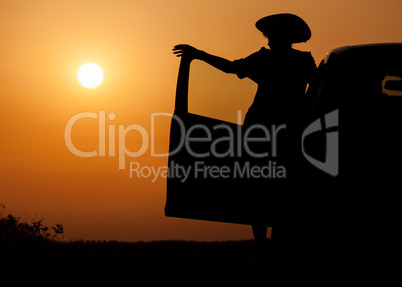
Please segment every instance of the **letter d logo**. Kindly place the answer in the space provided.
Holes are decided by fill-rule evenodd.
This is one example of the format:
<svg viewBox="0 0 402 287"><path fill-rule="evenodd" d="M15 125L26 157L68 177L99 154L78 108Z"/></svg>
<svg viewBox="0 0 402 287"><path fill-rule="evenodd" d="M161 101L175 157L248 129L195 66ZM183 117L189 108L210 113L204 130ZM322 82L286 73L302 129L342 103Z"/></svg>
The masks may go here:
<svg viewBox="0 0 402 287"><path fill-rule="evenodd" d="M325 172L333 176L337 176L339 172L339 159L338 155L339 149L338 145L339 141L338 136L338 131L326 131L327 129L331 128L338 127L338 109L325 115L324 125L324 130L326 133L326 157L324 163L312 157L305 152L304 141L305 137L318 131L322 130L321 120L318 119L308 126L304 131L302 135L302 150L303 154L308 161L316 167Z"/></svg>

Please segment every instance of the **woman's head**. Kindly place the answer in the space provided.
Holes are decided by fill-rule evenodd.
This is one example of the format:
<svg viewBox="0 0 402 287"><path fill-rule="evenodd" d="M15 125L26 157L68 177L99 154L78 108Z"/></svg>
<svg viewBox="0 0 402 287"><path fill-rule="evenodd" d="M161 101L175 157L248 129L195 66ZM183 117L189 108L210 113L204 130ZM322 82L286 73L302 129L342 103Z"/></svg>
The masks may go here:
<svg viewBox="0 0 402 287"><path fill-rule="evenodd" d="M295 15L294 14L281 14L271 15L263 18L257 21L256 24L257 29L261 31L269 40L269 45L271 49L287 49L291 48L292 43L296 43L305 42L309 40L311 36L311 32L310 29L303 19Z"/></svg>
<svg viewBox="0 0 402 287"><path fill-rule="evenodd" d="M280 36L268 35L264 34L264 35L268 40L268 45L272 51L286 51L291 49L292 47L292 41L289 39L285 37Z"/></svg>

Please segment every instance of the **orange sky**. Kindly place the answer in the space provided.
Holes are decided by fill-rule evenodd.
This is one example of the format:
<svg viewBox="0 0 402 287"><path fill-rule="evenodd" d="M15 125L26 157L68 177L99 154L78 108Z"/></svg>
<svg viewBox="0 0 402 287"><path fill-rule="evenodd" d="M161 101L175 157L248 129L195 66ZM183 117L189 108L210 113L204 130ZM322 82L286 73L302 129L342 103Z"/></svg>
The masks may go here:
<svg viewBox="0 0 402 287"><path fill-rule="evenodd" d="M106 126L140 124L150 133L150 114L154 112L173 112L174 97L179 60L171 54L174 44L185 43L232 60L246 56L266 45L266 40L254 26L255 21L266 15L285 12L298 14L310 25L313 37L308 43L295 45L297 49L311 51L318 64L328 50L344 45L383 42L402 42L402 0L379 0L273 1L261 0L237 1L233 0L113 1L39 1L4 0L0 2L0 131L0 203L5 204L8 212L29 220L36 215L45 217L46 224L63 223L67 238L124 240L128 241L172 239L193 240L234 240L251 238L251 230L249 226L167 218L164 215L166 180L161 178L152 183L150 179L130 178L128 169L118 170L118 157L78 158L67 149L64 139L65 124L77 113L105 111L116 115L116 120L106 120ZM244 115L253 98L256 87L250 80L238 80L236 76L224 74L200 62L194 62L191 71L190 96L190 111L235 122L238 109ZM97 149L98 142L97 119L84 119L73 127L73 141L80 149L88 151ZM104 71L104 82L93 90L82 87L77 80L77 70L86 62L96 62ZM158 152L167 152L169 120L160 118L157 123L156 135ZM152 158L148 152L141 157L127 160L150 166L165 166L167 158ZM132 150L138 149L140 138L138 134L127 134L127 147Z"/></svg>

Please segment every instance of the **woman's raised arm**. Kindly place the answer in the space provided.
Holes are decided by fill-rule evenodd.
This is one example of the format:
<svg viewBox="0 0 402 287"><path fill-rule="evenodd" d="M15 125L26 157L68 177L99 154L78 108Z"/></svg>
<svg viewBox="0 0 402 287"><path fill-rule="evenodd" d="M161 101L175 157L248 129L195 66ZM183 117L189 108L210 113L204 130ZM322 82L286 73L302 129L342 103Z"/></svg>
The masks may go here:
<svg viewBox="0 0 402 287"><path fill-rule="evenodd" d="M192 59L196 59L201 60L222 71L226 73L236 73L235 68L234 62L217 56L212 55L186 44L181 44L177 45L173 48L174 53L179 57L184 57L182 56L189 57L192 61Z"/></svg>

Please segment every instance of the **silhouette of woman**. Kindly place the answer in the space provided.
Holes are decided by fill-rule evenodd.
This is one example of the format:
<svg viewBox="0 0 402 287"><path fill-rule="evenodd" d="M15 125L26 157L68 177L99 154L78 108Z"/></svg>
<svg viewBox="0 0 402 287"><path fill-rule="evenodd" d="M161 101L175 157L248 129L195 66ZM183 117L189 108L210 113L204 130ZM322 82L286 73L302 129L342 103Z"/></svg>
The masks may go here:
<svg viewBox="0 0 402 287"><path fill-rule="evenodd" d="M246 128L254 124L261 124L267 126L286 123L290 126L300 118L307 101L305 94L307 84L311 84L315 77L317 69L315 62L310 52L303 52L292 48L292 44L309 41L311 32L307 24L298 16L291 14L278 14L265 17L256 22L256 26L268 40L269 49L264 47L245 58L232 61L212 55L185 44L174 46L174 54L192 59L199 59L226 73L234 73L241 79L248 77L259 85L253 102L246 115L243 126ZM266 238L267 226L263 224L253 224L252 228L257 250L262 250ZM282 239L287 237L286 232L279 232L274 234ZM278 231L285 229L278 224Z"/></svg>

